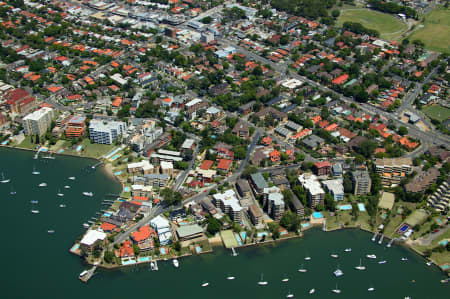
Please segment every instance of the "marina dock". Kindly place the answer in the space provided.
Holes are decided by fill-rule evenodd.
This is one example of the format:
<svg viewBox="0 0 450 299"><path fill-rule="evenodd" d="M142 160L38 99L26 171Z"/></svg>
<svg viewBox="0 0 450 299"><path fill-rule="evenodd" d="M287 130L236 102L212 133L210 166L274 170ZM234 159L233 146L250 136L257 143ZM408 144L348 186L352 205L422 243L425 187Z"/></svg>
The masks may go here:
<svg viewBox="0 0 450 299"><path fill-rule="evenodd" d="M87 283L90 278L94 275L96 268L97 270L97 265L94 265L91 269L83 271L79 276L79 278L82 282Z"/></svg>

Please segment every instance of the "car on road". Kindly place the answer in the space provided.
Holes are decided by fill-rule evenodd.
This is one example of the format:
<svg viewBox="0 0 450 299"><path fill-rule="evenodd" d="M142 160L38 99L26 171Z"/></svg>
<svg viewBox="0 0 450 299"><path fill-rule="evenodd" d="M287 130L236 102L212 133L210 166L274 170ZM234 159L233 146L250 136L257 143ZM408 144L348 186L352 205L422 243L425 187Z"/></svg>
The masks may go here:
<svg viewBox="0 0 450 299"><path fill-rule="evenodd" d="M436 229L432 231L432 233L436 233L440 230L438 229Z"/></svg>

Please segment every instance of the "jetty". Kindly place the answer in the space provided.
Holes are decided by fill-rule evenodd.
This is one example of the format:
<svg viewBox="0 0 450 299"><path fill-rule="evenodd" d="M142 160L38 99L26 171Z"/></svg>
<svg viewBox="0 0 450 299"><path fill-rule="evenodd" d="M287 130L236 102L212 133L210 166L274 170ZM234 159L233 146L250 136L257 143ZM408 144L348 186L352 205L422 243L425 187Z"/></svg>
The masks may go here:
<svg viewBox="0 0 450 299"><path fill-rule="evenodd" d="M82 282L87 283L90 278L94 275L96 268L97 270L97 265L94 265L91 269L83 271L84 272L80 273L79 278Z"/></svg>
<svg viewBox="0 0 450 299"><path fill-rule="evenodd" d="M92 166L91 165L91 169L97 169L95 168L103 164L103 161L100 161L98 162Z"/></svg>
<svg viewBox="0 0 450 299"><path fill-rule="evenodd" d="M238 254L234 248L234 247L231 248L232 252L232 256L237 256Z"/></svg>
<svg viewBox="0 0 450 299"><path fill-rule="evenodd" d="M373 236L371 240L374 242L375 242L378 235L377 231Z"/></svg>
<svg viewBox="0 0 450 299"><path fill-rule="evenodd" d="M382 244L384 237L384 235L381 235L381 237L378 243L378 244Z"/></svg>
<svg viewBox="0 0 450 299"><path fill-rule="evenodd" d="M389 243L388 242L387 246L389 249L391 247L393 243L396 239L392 238L394 239L391 239Z"/></svg>

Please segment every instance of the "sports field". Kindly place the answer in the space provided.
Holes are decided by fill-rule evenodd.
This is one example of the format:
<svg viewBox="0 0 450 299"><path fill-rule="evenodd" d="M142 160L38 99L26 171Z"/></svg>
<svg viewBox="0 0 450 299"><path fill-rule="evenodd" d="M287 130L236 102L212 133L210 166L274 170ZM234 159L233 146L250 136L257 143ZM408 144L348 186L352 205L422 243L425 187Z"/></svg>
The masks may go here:
<svg viewBox="0 0 450 299"><path fill-rule="evenodd" d="M220 232L221 237L226 248L238 247L239 245L237 242L236 238L235 238L232 230L226 230Z"/></svg>
<svg viewBox="0 0 450 299"><path fill-rule="evenodd" d="M424 16L424 23L422 28L416 30L409 36L409 40L412 41L418 39L424 42L427 49L433 50L433 51L450 53L450 10L442 7L437 7L428 14Z"/></svg>
<svg viewBox="0 0 450 299"><path fill-rule="evenodd" d="M428 216L427 212L424 210L420 209L415 211L410 215L409 215L405 221L405 223L409 224L412 228L413 227L416 225L422 224Z"/></svg>
<svg viewBox="0 0 450 299"><path fill-rule="evenodd" d="M342 10L340 15L338 19L338 23L342 24L345 22L356 22L361 24L365 27L371 29L377 30L380 34L381 38L389 41L394 40L401 37L399 36L408 29L407 25L398 18L392 15L379 12L373 10L365 9L348 9L346 10Z"/></svg>
<svg viewBox="0 0 450 299"><path fill-rule="evenodd" d="M439 105L433 105L425 107L422 110L427 116L433 119L437 120L441 122L445 120L450 117L450 109L447 108Z"/></svg>

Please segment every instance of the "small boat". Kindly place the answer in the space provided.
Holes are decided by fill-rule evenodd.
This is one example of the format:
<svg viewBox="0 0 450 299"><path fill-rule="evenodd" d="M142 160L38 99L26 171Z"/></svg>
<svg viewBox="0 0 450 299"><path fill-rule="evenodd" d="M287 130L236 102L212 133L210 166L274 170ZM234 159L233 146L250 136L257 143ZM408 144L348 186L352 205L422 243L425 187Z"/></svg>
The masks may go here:
<svg viewBox="0 0 450 299"><path fill-rule="evenodd" d="M10 195L15 195L16 193L16 192L13 187L12 185L11 188Z"/></svg>
<svg viewBox="0 0 450 299"><path fill-rule="evenodd" d="M258 283L258 285L263 286L268 285L268 282L266 281L264 281L263 276L263 274L261 274L261 279Z"/></svg>
<svg viewBox="0 0 450 299"><path fill-rule="evenodd" d="M201 285L202 287L206 287L210 285L208 284L210 283L206 282Z"/></svg>
<svg viewBox="0 0 450 299"><path fill-rule="evenodd" d="M337 255L339 254L331 254L331 257L336 258L340 257Z"/></svg>
<svg viewBox="0 0 450 299"><path fill-rule="evenodd" d="M373 287L372 287L368 288L369 293L370 292L372 292L376 289Z"/></svg>
<svg viewBox="0 0 450 299"><path fill-rule="evenodd" d="M179 267L179 261L176 259L174 259L173 262L174 267L177 268Z"/></svg>
<svg viewBox="0 0 450 299"><path fill-rule="evenodd" d="M85 228L89 228L91 226L89 224L85 223L83 223L83 227Z"/></svg>
<svg viewBox="0 0 450 299"><path fill-rule="evenodd" d="M427 266L431 266L432 264L432 262L427 262L426 264Z"/></svg>
<svg viewBox="0 0 450 299"><path fill-rule="evenodd" d="M405 299L411 299L411 297L410 296L406 296L406 297L403 298Z"/></svg>
<svg viewBox="0 0 450 299"><path fill-rule="evenodd" d="M35 214L39 214L41 212L38 210L33 209L32 211L31 209L31 213Z"/></svg>
<svg viewBox="0 0 450 299"><path fill-rule="evenodd" d="M65 195L59 191L61 190L58 190L57 196L62 197Z"/></svg>
<svg viewBox="0 0 450 299"><path fill-rule="evenodd" d="M32 200L30 201L32 204L36 204L40 202L37 200Z"/></svg>
<svg viewBox="0 0 450 299"><path fill-rule="evenodd" d="M74 180L77 179L73 176L67 178L70 180Z"/></svg>
<svg viewBox="0 0 450 299"><path fill-rule="evenodd" d="M48 184L44 182L42 183L41 183L37 186L42 187L46 187L47 185Z"/></svg>
<svg viewBox="0 0 450 299"><path fill-rule="evenodd" d="M448 283L450 280L450 278L446 278L448 279L443 279L439 282L444 283Z"/></svg>
<svg viewBox="0 0 450 299"><path fill-rule="evenodd" d="M236 278L233 276L227 276L226 279L229 280L233 280Z"/></svg>
<svg viewBox="0 0 450 299"><path fill-rule="evenodd" d="M83 192L82 194L85 196L92 197L93 195L93 193L91 192Z"/></svg>
<svg viewBox="0 0 450 299"><path fill-rule="evenodd" d="M341 291L340 289L338 289L337 283L335 289L330 290L334 293L339 294L341 293Z"/></svg>
<svg viewBox="0 0 450 299"><path fill-rule="evenodd" d="M83 271L79 274L79 278L81 278L85 276L85 275L89 273L87 272L89 271L85 270Z"/></svg>
<svg viewBox="0 0 450 299"><path fill-rule="evenodd" d="M368 258L371 259L376 259L376 255L372 254L369 254L365 256Z"/></svg>
<svg viewBox="0 0 450 299"><path fill-rule="evenodd" d="M402 256L401 261L407 261L409 259L405 257L403 257Z"/></svg>
<svg viewBox="0 0 450 299"><path fill-rule="evenodd" d="M63 187L66 189L69 189L71 187L67 185Z"/></svg>
<svg viewBox="0 0 450 299"><path fill-rule="evenodd" d="M311 257L307 256L308 257L303 258L308 261L311 260Z"/></svg>
<svg viewBox="0 0 450 299"><path fill-rule="evenodd" d="M40 174L39 170L38 172L34 166L33 169L32 174L35 175L39 175Z"/></svg>
<svg viewBox="0 0 450 299"><path fill-rule="evenodd" d="M151 261L150 266L152 271L157 271L156 266L154 261Z"/></svg>
<svg viewBox="0 0 450 299"><path fill-rule="evenodd" d="M300 267L298 270L298 272L304 273L307 272L307 269L304 268L302 263Z"/></svg>
<svg viewBox="0 0 450 299"><path fill-rule="evenodd" d="M50 230L46 231L50 234L52 234L56 232L53 230Z"/></svg>
<svg viewBox="0 0 450 299"><path fill-rule="evenodd" d="M351 248L347 248L343 251L347 252L351 252L353 250Z"/></svg>
<svg viewBox="0 0 450 299"><path fill-rule="evenodd" d="M294 297L294 293L293 295L289 289L287 296L285 297L288 298L293 298Z"/></svg>
<svg viewBox="0 0 450 299"><path fill-rule="evenodd" d="M288 282L289 280L290 279L286 277L281 280L283 282Z"/></svg>
<svg viewBox="0 0 450 299"><path fill-rule="evenodd" d="M64 204L60 204L59 207L61 208L65 208L67 206Z"/></svg>
<svg viewBox="0 0 450 299"><path fill-rule="evenodd" d="M2 184L6 183L9 183L10 181L10 179L5 179L5 177L3 173L2 174L2 180L1 178L0 183L4 183Z"/></svg>
<svg viewBox="0 0 450 299"><path fill-rule="evenodd" d="M360 258L360 264L359 265L354 268L358 270L359 270L363 271L361 270L366 270L366 267L364 266L362 266L362 262Z"/></svg>
<svg viewBox="0 0 450 299"><path fill-rule="evenodd" d="M336 277L340 277L344 275L343 271L339 269L335 270L333 273Z"/></svg>
<svg viewBox="0 0 450 299"><path fill-rule="evenodd" d="M315 289L313 288L314 289L310 289L309 294L314 294L315 293Z"/></svg>
<svg viewBox="0 0 450 299"><path fill-rule="evenodd" d="M379 264L384 264L388 262L386 260L382 260L377 263Z"/></svg>

